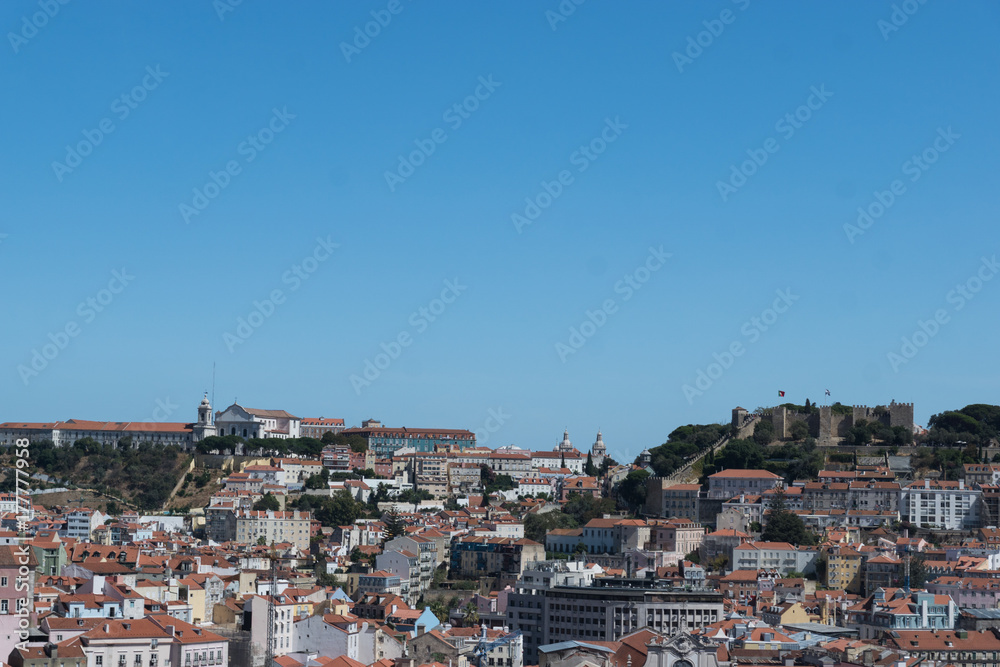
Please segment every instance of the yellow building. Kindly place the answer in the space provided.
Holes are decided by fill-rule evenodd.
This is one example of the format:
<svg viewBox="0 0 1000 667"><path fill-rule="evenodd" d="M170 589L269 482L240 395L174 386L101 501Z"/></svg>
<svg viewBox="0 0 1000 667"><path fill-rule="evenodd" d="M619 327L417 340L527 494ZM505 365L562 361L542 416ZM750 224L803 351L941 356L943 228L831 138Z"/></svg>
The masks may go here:
<svg viewBox="0 0 1000 667"><path fill-rule="evenodd" d="M787 602L773 605L762 610L761 615L764 622L773 627L795 623L806 623L810 621L808 613L801 602Z"/></svg>
<svg viewBox="0 0 1000 667"><path fill-rule="evenodd" d="M826 585L828 589L843 590L852 593L860 594L862 581L861 576L861 566L863 559L863 555L852 548L847 546L837 548L829 553L827 570Z"/></svg>

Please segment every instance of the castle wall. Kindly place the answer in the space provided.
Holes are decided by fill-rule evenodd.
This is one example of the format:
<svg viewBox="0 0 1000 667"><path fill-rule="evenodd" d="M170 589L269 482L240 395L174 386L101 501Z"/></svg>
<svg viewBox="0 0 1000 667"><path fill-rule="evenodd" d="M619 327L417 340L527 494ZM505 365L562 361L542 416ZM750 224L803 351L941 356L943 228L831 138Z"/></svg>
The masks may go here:
<svg viewBox="0 0 1000 667"><path fill-rule="evenodd" d="M804 421L809 428L809 434L825 444L831 444L837 440L845 438L850 430L861 420L876 421L891 427L900 426L912 431L913 425L913 403L891 403L884 407L885 412L877 416L875 407L857 405L852 407L851 414L834 414L831 406L821 406L818 413L807 414L796 412L789 412L787 408L779 406L763 411L762 418L771 421L776 438L784 440L791 437L791 427L795 421ZM734 425L736 422L736 413L734 409ZM740 434L736 437L749 437Z"/></svg>

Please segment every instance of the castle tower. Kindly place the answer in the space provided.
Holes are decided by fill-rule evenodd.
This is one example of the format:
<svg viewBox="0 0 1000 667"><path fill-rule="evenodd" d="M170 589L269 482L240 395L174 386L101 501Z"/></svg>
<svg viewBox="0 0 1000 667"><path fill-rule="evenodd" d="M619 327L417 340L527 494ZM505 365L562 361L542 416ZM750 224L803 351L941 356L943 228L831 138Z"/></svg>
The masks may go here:
<svg viewBox="0 0 1000 667"><path fill-rule="evenodd" d="M599 429L595 443L592 445L591 452L592 463L597 467L601 466L606 456L606 447L603 441L601 432Z"/></svg>
<svg viewBox="0 0 1000 667"><path fill-rule="evenodd" d="M206 392L198 408L198 419L193 429L193 436L195 443L204 439L204 438L217 435L217 428L214 423L212 415L212 408Z"/></svg>
<svg viewBox="0 0 1000 667"><path fill-rule="evenodd" d="M648 448L643 450L640 454L638 461L638 465L644 468L651 465L651 453Z"/></svg>

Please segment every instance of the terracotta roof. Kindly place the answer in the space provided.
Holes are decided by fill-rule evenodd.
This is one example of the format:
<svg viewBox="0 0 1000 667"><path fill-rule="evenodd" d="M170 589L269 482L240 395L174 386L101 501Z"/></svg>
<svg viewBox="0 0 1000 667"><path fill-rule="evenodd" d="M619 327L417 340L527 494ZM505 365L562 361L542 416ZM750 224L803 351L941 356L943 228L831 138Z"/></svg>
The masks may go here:
<svg viewBox="0 0 1000 667"><path fill-rule="evenodd" d="M754 469L728 469L710 475L708 479L717 478L732 478L777 479L781 479L780 476L766 470Z"/></svg>

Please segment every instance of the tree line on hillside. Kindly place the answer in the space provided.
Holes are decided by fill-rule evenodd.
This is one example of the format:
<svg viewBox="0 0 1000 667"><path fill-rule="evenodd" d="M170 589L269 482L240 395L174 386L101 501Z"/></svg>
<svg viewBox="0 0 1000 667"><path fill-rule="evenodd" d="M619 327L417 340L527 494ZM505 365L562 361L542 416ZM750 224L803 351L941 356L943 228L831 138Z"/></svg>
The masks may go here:
<svg viewBox="0 0 1000 667"><path fill-rule="evenodd" d="M78 440L71 446L57 447L50 441L33 442L30 449L30 462L41 471L53 476L67 479L76 485L115 495L127 495L142 509L158 509L165 503L181 476L183 463L188 458L180 447L173 445L166 446L141 443L133 447L130 442L124 441L118 446L100 443L88 437Z"/></svg>
<svg viewBox="0 0 1000 667"><path fill-rule="evenodd" d="M242 445L245 452L260 450L273 453L276 457L294 455L306 458L318 458L326 445L348 445L353 452L362 453L367 452L367 441L361 435L328 432L320 439L305 437L281 439L277 438L251 438L247 439L234 435L210 436L196 443L196 451L201 454L217 452L230 454L235 451L237 446Z"/></svg>
<svg viewBox="0 0 1000 667"><path fill-rule="evenodd" d="M976 447L982 447L997 441L1000 436L1000 406L984 404L972 404L956 411L947 411L932 416L928 423L928 433L918 439L920 443L932 446L957 446L972 445Z"/></svg>
<svg viewBox="0 0 1000 667"><path fill-rule="evenodd" d="M666 476L684 466L688 458L696 454L729 433L730 429L728 425L716 424L694 425L691 424L677 428L670 433L666 442L649 450L651 455L651 466L657 476Z"/></svg>

